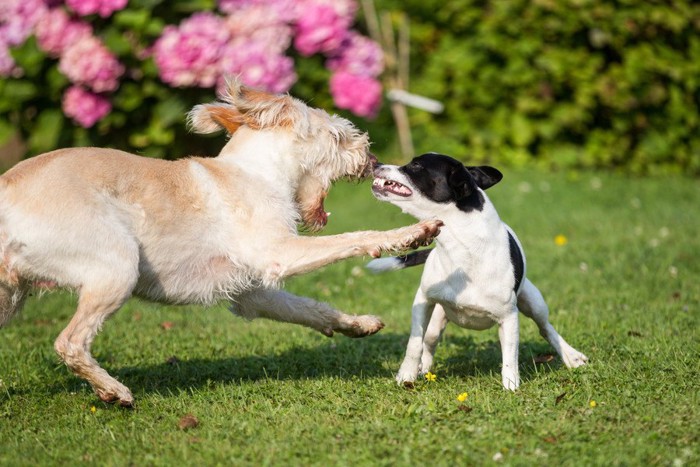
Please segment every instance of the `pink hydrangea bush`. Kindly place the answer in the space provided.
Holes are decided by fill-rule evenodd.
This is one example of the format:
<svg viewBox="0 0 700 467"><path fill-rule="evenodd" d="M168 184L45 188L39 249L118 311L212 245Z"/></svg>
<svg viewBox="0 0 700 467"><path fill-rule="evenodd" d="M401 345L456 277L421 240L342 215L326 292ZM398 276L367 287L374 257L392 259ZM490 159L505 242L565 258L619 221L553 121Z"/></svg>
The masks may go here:
<svg viewBox="0 0 700 467"><path fill-rule="evenodd" d="M347 109L358 115L371 118L375 117L381 104L381 98L382 86L377 80L370 77L352 74L344 71L333 74L330 80L330 91L336 105L340 108Z"/></svg>
<svg viewBox="0 0 700 467"><path fill-rule="evenodd" d="M119 78L124 72L124 67L96 36L84 36L77 42L68 46L60 58L58 68L64 74L74 83L86 86L95 92L105 92L117 90L119 83Z"/></svg>
<svg viewBox="0 0 700 467"><path fill-rule="evenodd" d="M65 91L62 101L62 109L65 115L71 118L84 128L90 128L98 121L108 114L112 108L110 101L106 97L89 91L79 86L72 85Z"/></svg>
<svg viewBox="0 0 700 467"><path fill-rule="evenodd" d="M294 69L294 63L292 59L268 47L263 42L252 40L234 40L223 52L220 63L220 69L221 73L218 84L220 89L225 85L225 76L239 76L243 82L251 86L263 89L276 93L286 92L293 85L297 78Z"/></svg>
<svg viewBox="0 0 700 467"><path fill-rule="evenodd" d="M131 56L124 58L133 68L129 70L105 44L100 34L107 20L90 24L96 15L106 19L129 5L129 0L0 0L0 76L21 78L24 72L13 60L11 49L22 45L34 34L37 47L50 58L57 60L56 68L70 81L62 102L63 113L87 129L111 112L110 94L118 91L124 76L137 77L143 75L143 69L133 69L134 65L152 59L161 82L170 87L214 88L222 86L227 76L238 75L246 84L277 93L287 92L297 80L292 48L302 56L321 54L327 58L326 66L332 73L330 89L337 106L365 117L375 116L381 103L381 85L377 79L383 70L383 56L378 45L351 28L358 8L356 0L218 0L216 11L204 11L185 17L178 23L165 26L158 36L142 43L143 37L129 31L121 37L137 44ZM172 16L183 18L178 12Z"/></svg>
<svg viewBox="0 0 700 467"><path fill-rule="evenodd" d="M113 13L122 9L127 5L128 0L65 0L67 6L73 11L82 16L86 16L96 14L104 18L109 17Z"/></svg>
<svg viewBox="0 0 700 467"><path fill-rule="evenodd" d="M170 26L166 27L162 35L155 43L153 53L154 59L159 69L161 79L165 82L174 86L190 86L211 87L215 85L220 74L219 64L222 51L231 40L231 36L223 19L211 13L197 13L181 23L180 27Z"/></svg>
<svg viewBox="0 0 700 467"><path fill-rule="evenodd" d="M13 76L21 74L21 70L17 68L15 62L10 53L10 48L20 45L31 35L36 24L43 15L47 9L43 0L0 0L0 76Z"/></svg>
<svg viewBox="0 0 700 467"><path fill-rule="evenodd" d="M93 32L92 27L88 24L82 21L70 17L63 8L53 8L41 17L36 25L35 33L39 47L52 57L59 57L71 45L92 36Z"/></svg>
<svg viewBox="0 0 700 467"><path fill-rule="evenodd" d="M221 87L227 75L238 75L246 84L274 92L284 92L289 90L296 80L293 59L286 54L291 44L301 54L307 56L320 53L330 58L326 64L335 74L342 73L335 81L362 85L360 90L337 87L332 95L338 107L347 109L361 116L370 117L375 116L381 103L381 85L377 79L384 67L382 49L374 42L350 29L358 8L355 0L219 0L219 9L226 15L223 21L213 14L199 14L185 20L178 26L168 26L153 48L153 56L162 80L174 86L189 86L210 87L214 81ZM352 101L354 95L370 88L379 91L365 94L361 105L341 104ZM371 98L375 100L370 103L366 101Z"/></svg>
<svg viewBox="0 0 700 467"><path fill-rule="evenodd" d="M319 52L324 53L332 53L340 47L348 34L356 12L355 2L327 0L303 0L298 3L299 16L296 25L297 32L294 43L297 50L304 55L311 55Z"/></svg>

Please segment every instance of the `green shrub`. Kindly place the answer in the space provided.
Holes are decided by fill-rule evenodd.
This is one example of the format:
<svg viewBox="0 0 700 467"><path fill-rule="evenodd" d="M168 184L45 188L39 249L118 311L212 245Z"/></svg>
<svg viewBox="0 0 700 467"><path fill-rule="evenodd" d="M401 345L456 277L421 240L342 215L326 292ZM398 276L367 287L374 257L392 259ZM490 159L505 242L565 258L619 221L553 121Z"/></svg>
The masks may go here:
<svg viewBox="0 0 700 467"><path fill-rule="evenodd" d="M377 9L405 11L411 18L411 91L440 100L447 106L444 113L437 116L410 111L417 151L443 151L475 162L488 161L521 165L534 163L555 168L614 167L636 173L679 172L700 174L700 3L679 1L591 0L459 0L447 2L439 0L380 0Z"/></svg>

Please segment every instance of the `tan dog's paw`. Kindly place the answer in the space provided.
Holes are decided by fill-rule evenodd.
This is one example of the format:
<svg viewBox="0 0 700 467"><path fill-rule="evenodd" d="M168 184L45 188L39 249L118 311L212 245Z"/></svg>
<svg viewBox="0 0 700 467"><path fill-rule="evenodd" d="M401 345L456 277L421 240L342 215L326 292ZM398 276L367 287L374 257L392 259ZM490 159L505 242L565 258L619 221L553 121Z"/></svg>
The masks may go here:
<svg viewBox="0 0 700 467"><path fill-rule="evenodd" d="M133 408L134 403L134 399L129 389L117 382L116 385L114 383L110 389L101 389L95 388L95 392L102 401L106 403L119 403L120 406L128 408Z"/></svg>
<svg viewBox="0 0 700 467"><path fill-rule="evenodd" d="M371 315L361 315L359 316L351 316L348 322L343 324L342 328L336 329L339 332L349 337L356 338L365 337L376 333L384 327L384 323L378 317Z"/></svg>
<svg viewBox="0 0 700 467"><path fill-rule="evenodd" d="M424 246L430 245L434 239L440 232L440 227L445 224L439 220L425 220L411 226L405 228L404 236L400 242L394 247L394 251L401 251L409 249L415 249Z"/></svg>
<svg viewBox="0 0 700 467"><path fill-rule="evenodd" d="M440 232L440 227L444 225L440 220L433 219L419 222L413 225L386 232L389 236L387 241L383 244L374 246L368 249L366 253L375 258L379 258L385 252L399 253L404 251L418 248L422 246L430 245L434 239Z"/></svg>

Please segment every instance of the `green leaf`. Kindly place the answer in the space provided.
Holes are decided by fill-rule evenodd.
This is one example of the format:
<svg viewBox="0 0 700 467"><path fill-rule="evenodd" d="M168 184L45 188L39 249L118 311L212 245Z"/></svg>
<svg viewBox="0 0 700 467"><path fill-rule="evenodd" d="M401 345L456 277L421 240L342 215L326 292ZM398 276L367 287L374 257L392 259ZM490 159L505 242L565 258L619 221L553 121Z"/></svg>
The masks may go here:
<svg viewBox="0 0 700 467"><path fill-rule="evenodd" d="M35 123L32 134L29 138L28 143L29 148L32 153L37 154L49 151L56 148L64 123L64 117L61 111L57 109L46 109L40 113Z"/></svg>
<svg viewBox="0 0 700 467"><path fill-rule="evenodd" d="M4 82L0 92L0 110L2 112L21 109L26 101L33 99L38 93L38 87L33 83L26 80L15 80L11 79Z"/></svg>
<svg viewBox="0 0 700 467"><path fill-rule="evenodd" d="M105 45L118 56L126 56L132 54L132 45L126 38L123 32L112 26L105 29L102 35Z"/></svg>
<svg viewBox="0 0 700 467"><path fill-rule="evenodd" d="M158 119L160 125L167 127L176 122L184 121L185 114L188 109L187 105L182 100L175 96L173 96L159 103L154 108L154 118Z"/></svg>
<svg viewBox="0 0 700 467"><path fill-rule="evenodd" d="M42 67L46 60L46 56L38 47L34 36L30 36L23 44L11 50L12 55L18 66L24 70L25 76L34 77L40 73Z"/></svg>
<svg viewBox="0 0 700 467"><path fill-rule="evenodd" d="M12 136L16 133L15 128L6 120L0 117L0 147L4 146Z"/></svg>
<svg viewBox="0 0 700 467"><path fill-rule="evenodd" d="M118 94L113 99L113 106L127 112L134 110L142 104L143 100L142 89L134 83L124 83L120 88Z"/></svg>
<svg viewBox="0 0 700 467"><path fill-rule="evenodd" d="M141 31L147 26L151 15L149 10L142 9L126 9L116 13L113 18L114 24L128 30L134 30Z"/></svg>

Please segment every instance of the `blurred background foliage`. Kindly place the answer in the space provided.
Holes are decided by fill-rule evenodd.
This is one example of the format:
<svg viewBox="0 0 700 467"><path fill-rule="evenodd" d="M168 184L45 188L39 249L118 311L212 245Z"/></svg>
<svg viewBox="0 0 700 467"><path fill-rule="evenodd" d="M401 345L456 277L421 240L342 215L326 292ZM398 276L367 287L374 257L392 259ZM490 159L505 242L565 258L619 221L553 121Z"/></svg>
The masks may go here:
<svg viewBox="0 0 700 467"><path fill-rule="evenodd" d="M412 62L410 91L443 101L447 110L438 116L411 110L414 141L418 152L433 150L460 156L473 162L489 162L522 165L538 164L550 168L612 168L637 173L682 172L697 175L700 171L700 2L617 0L458 0L446 2L438 0L378 0L380 8L406 11L411 19Z"/></svg>
<svg viewBox="0 0 700 467"><path fill-rule="evenodd" d="M680 173L700 175L700 3L691 1L583 0L375 0L376 10L408 15L410 22L410 92L441 101L446 110L437 116L417 109L408 109L416 152L440 151L473 163L569 169L604 168L638 174ZM0 81L0 145L17 132L25 143L27 156L64 146L87 145L115 147L150 156L172 158L195 154L216 154L224 142L224 136L206 137L186 133L185 113L195 104L214 100L214 89L171 88L160 82L153 60L135 61L133 49L146 49L161 33L166 24L177 24L186 14L215 7L213 0L131 0L126 8L107 20L96 17L93 24L107 46L129 70L112 96L113 111L91 128L82 128L64 117L60 109L61 94L68 84L53 60L48 60L32 38L11 53L25 75ZM394 124L387 104L376 119L369 121L335 109L328 88L329 73L321 56L314 56L294 61L299 79L289 92L315 106L345 115L370 133L374 151L384 160L400 161ZM361 14L357 28L363 30Z"/></svg>

